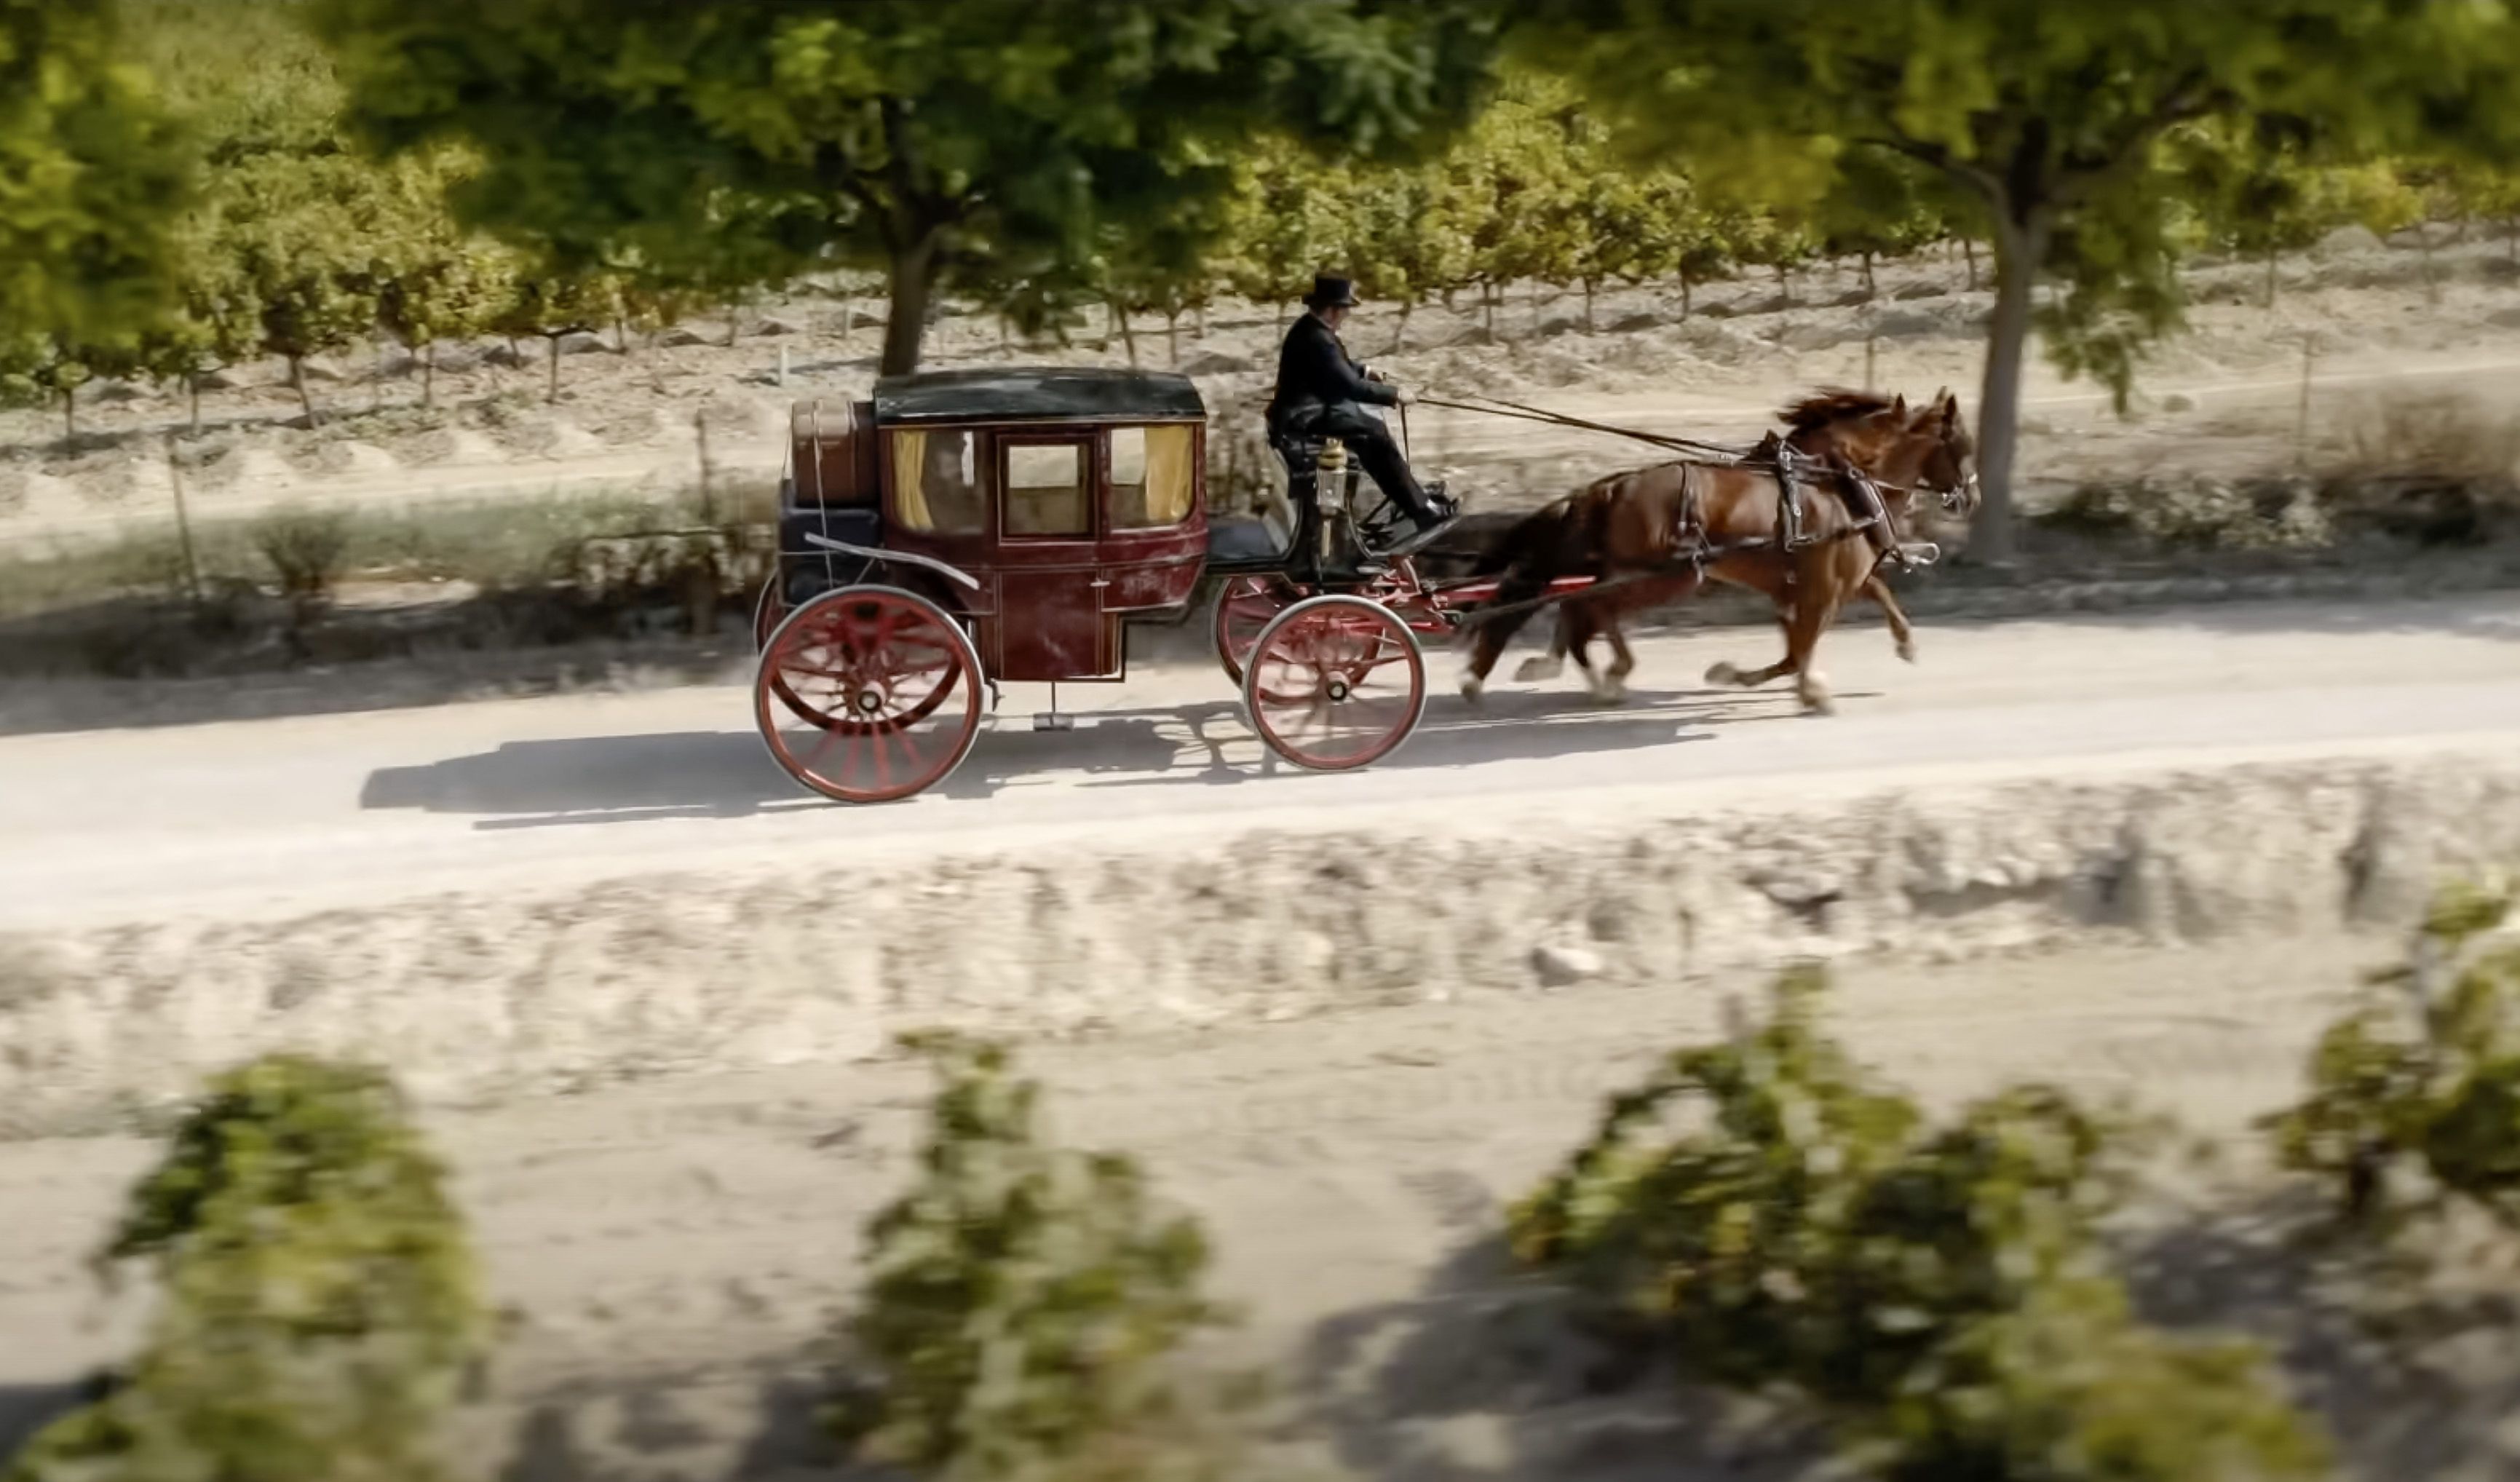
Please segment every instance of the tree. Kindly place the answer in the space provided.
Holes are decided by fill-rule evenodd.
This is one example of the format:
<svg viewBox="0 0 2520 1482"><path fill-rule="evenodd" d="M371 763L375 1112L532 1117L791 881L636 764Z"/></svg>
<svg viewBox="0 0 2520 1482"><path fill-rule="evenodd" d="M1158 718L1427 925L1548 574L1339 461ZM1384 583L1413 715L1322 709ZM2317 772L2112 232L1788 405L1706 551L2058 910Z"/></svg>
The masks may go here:
<svg viewBox="0 0 2520 1482"><path fill-rule="evenodd" d="M1272 135L1259 140L1237 166L1235 188L1228 200L1222 250L1217 259L1225 285L1243 297L1276 305L1281 314L1311 288L1313 274L1345 257L1355 244L1349 216L1355 205L1343 181L1326 172L1308 152L1291 139Z"/></svg>
<svg viewBox="0 0 2520 1482"><path fill-rule="evenodd" d="M591 7L568 0L317 0L312 13L351 87L350 118L363 137L387 151L469 138L490 164L455 196L471 218L536 243L586 253L632 251L662 266L753 246L762 235L700 231L706 207L723 192L775 208L769 218L837 265L882 265L891 285L883 371L915 370L930 303L941 290L1032 277L1036 262L1073 270L1093 259L1101 226L1162 214L1231 189L1230 152L1264 127L1282 124L1328 149L1401 152L1428 141L1428 124L1466 113L1484 72L1494 6L1476 0L771 0L691 6L652 0Z"/></svg>
<svg viewBox="0 0 2520 1482"><path fill-rule="evenodd" d="M304 372L308 357L341 348L370 332L378 323L377 241L379 176L353 156L270 153L244 159L225 171L219 188L216 247L237 278L241 300L250 304L260 326L260 349L287 362L305 416L312 422L318 417Z"/></svg>
<svg viewBox="0 0 2520 1482"><path fill-rule="evenodd" d="M559 400L561 341L570 334L593 333L614 323L624 313L617 277L595 264L548 260L528 267L518 275L508 302L490 321L489 328L512 338L527 336L543 337L547 343L547 401Z"/></svg>
<svg viewBox="0 0 2520 1482"><path fill-rule="evenodd" d="M123 61L113 0L0 0L0 332L72 347L129 342L158 323L170 306L174 228L192 189L192 161L179 128L153 95L148 76Z"/></svg>
<svg viewBox="0 0 2520 1482"><path fill-rule="evenodd" d="M414 159L392 170L396 225L379 245L370 271L377 285L378 321L383 329L422 361L424 405L433 405L436 346L442 339L469 339L488 332L517 301L515 254L481 236L462 230L445 211L443 191L456 161Z"/></svg>
<svg viewBox="0 0 2520 1482"><path fill-rule="evenodd" d="M1855 153L1890 153L1929 168L1981 204L1997 253L1997 290L1979 415L1979 457L1986 495L1972 548L2000 560L2012 548L2010 494L2022 366L2039 278L2052 274L2068 291L2046 324L2049 346L2069 368L2109 377L2122 401L2133 367L2128 349L2177 322L2179 299L2169 263L2175 171L2162 147L2167 132L2191 121L2291 117L2351 153L2446 138L2498 157L2511 151L2515 124L2502 107L2520 51L2520 19L2456 0L2120 0L2108 5L2030 5L2018 0L1914 0L1853 9L1827 0L1555 0L1528 5L1537 49L1582 74L1590 91L1616 104L1641 144L1687 150L1692 163L1820 198Z"/></svg>

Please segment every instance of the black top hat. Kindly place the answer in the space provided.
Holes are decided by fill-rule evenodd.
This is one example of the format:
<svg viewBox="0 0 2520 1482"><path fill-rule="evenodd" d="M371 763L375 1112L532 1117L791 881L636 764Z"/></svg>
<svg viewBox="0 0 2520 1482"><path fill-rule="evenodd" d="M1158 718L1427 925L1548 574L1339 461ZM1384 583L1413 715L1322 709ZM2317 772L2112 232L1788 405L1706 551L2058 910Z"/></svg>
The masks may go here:
<svg viewBox="0 0 2520 1482"><path fill-rule="evenodd" d="M1340 307L1355 307L1359 302L1349 278L1328 274L1317 274L1315 284L1311 292L1302 301L1310 308Z"/></svg>

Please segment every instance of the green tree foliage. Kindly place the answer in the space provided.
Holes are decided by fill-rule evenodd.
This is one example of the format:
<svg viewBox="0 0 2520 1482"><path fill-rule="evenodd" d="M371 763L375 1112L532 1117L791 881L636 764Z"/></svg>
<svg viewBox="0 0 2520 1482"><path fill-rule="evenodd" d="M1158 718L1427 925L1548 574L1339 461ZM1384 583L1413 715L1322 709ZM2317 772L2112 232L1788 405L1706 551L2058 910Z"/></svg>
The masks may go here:
<svg viewBox="0 0 2520 1482"><path fill-rule="evenodd" d="M490 332L518 302L516 255L491 240L458 227L444 207L444 190L467 162L450 156L435 159L410 158L391 168L392 218L397 228L377 244L372 265L380 326L422 361L424 405L434 403L435 349L441 341L470 339Z"/></svg>
<svg viewBox="0 0 2520 1482"><path fill-rule="evenodd" d="M221 1078L178 1129L164 1160L137 1185L102 1263L145 1262L162 1293L142 1354L108 1398L50 1426L15 1460L10 1482L298 1482L317 1476L351 1482L400 1482L436 1476L432 1433L489 1334L476 1267L440 1166L426 1148L392 1084L375 1071L288 1055L262 1058Z"/></svg>
<svg viewBox="0 0 2520 1482"><path fill-rule="evenodd" d="M1972 547L1998 559L2011 550L2010 487L2021 372L2039 278L2052 276L2066 292L2044 331L2067 370L2103 376L2123 394L2136 347L2177 322L2175 163L2164 141L2191 121L2291 118L2353 155L2444 140L2505 157L2516 126L2501 104L2520 59L2520 17L2455 0L2236 0L2211 5L2146 0L2104 6L2023 5L2017 0L1925 0L1852 8L1825 0L1554 0L1530 5L1537 48L1616 106L1642 145L1685 151L1692 165L1778 196L1823 197L1845 161L1862 152L1893 153L1935 172L1976 201L1997 251L1997 290L1980 408L1980 456L1986 494Z"/></svg>
<svg viewBox="0 0 2520 1482"><path fill-rule="evenodd" d="M2137 1327L2104 1259L2099 1223L2123 1204L2145 1129L2128 1119L2092 1113L2047 1087L2017 1087L1974 1103L1938 1128L1907 1098L1872 1081L1815 1023L1824 978L1812 968L1779 981L1769 1021L1724 1044L1680 1051L1641 1088L1613 1099L1596 1138L1509 1216L1516 1254L1600 1295L1701 1375L1747 1388L1789 1385L1826 1404L1892 1476L1920 1478L2257 1479L2318 1476L2318 1440L2266 1389L2246 1349L2174 1344ZM2181 1405L2154 1407L2161 1391L2184 1387ZM1677 1112L1695 1128L1674 1137L1665 1128Z"/></svg>
<svg viewBox="0 0 2520 1482"><path fill-rule="evenodd" d="M2301 1103L2267 1119L2282 1165L2329 1184L2346 1220L2384 1229L2457 1201L2486 1210L2507 1225L2520 1228L2520 945L2504 927L2513 915L2514 891L2507 879L2446 888L2419 926L2408 961L2371 975L2362 1001L2324 1033L2310 1058L2308 1095Z"/></svg>
<svg viewBox="0 0 2520 1482"><path fill-rule="evenodd" d="M908 1041L935 1066L940 1083L915 1187L869 1224L870 1280L849 1334L877 1374L873 1389L845 1397L832 1417L841 1436L924 1475L959 1482L1018 1478L1127 1478L1193 1475L1214 1451L1191 1444L1203 1414L1196 1388L1182 1371L1181 1346L1227 1316L1197 1291L1210 1257L1194 1222L1157 1214L1140 1169L1124 1156L1065 1150L1044 1143L1037 1125L1038 1086L1013 1076L1003 1047L933 1034Z"/></svg>
<svg viewBox="0 0 2520 1482"><path fill-rule="evenodd" d="M456 196L472 217L544 245L588 253L630 251L662 267L769 240L888 272L892 297L882 368L914 370L931 296L972 283L1008 283L1091 263L1102 227L1223 195L1233 180L1228 151L1274 123L1344 149L1407 149L1429 121L1465 112L1484 69L1491 7L1468 0L743 0L701 7L658 2L588 7L569 0L320 0L313 11L351 86L350 115L364 136L390 150L463 137L477 144L489 166ZM731 195L750 204L732 218L750 232L701 231L704 213Z"/></svg>
<svg viewBox="0 0 2520 1482"><path fill-rule="evenodd" d="M50 358L75 361L76 347L127 343L158 322L170 301L175 224L191 188L190 156L180 131L123 50L113 0L0 0L0 337L39 339L70 350Z"/></svg>
<svg viewBox="0 0 2520 1482"><path fill-rule="evenodd" d="M619 275L594 263L548 260L524 266L515 281L513 292L487 324L491 330L514 338L533 337L546 340L547 399L556 402L560 394L561 341L571 334L593 334L614 324L624 313Z"/></svg>

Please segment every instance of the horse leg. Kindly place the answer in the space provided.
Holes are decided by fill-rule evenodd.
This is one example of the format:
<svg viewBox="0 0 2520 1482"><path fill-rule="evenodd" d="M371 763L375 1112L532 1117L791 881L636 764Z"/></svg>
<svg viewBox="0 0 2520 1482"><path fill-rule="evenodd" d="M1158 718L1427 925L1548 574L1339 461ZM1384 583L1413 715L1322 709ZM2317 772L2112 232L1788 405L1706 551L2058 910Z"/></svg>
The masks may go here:
<svg viewBox="0 0 2520 1482"><path fill-rule="evenodd" d="M1779 628L1790 650L1793 614L1796 606L1792 588L1783 572L1765 565L1727 562L1716 565L1710 574L1722 582L1765 595L1776 605ZM1719 661L1706 671L1705 682L1712 685L1754 689L1794 670L1789 656L1762 669L1745 671L1732 661Z"/></svg>
<svg viewBox="0 0 2520 1482"><path fill-rule="evenodd" d="M1524 660L1514 673L1517 682L1534 682L1555 678L1561 672L1570 649L1569 631L1573 621L1570 611L1571 604L1561 605L1555 615L1550 647L1545 655L1536 655Z"/></svg>
<svg viewBox="0 0 2520 1482"><path fill-rule="evenodd" d="M1909 663L1916 663L1916 651L1912 625L1886 583L1876 574L1867 579L1864 593L1883 610L1899 658Z"/></svg>
<svg viewBox="0 0 2520 1482"><path fill-rule="evenodd" d="M1611 698L1622 703L1627 697L1626 680L1636 668L1636 659L1621 623L1613 616L1606 627L1606 637L1615 656L1606 674Z"/></svg>
<svg viewBox="0 0 2520 1482"><path fill-rule="evenodd" d="M1815 568L1806 581L1804 599L1798 604L1789 626L1787 663L1797 679L1796 692L1806 713L1825 715L1834 713L1834 704L1823 676L1812 663L1819 641L1831 625L1846 597L1845 589L1826 582Z"/></svg>
<svg viewBox="0 0 2520 1482"><path fill-rule="evenodd" d="M1602 631L1609 614L1589 605L1568 604L1562 610L1567 651L1579 669L1589 696L1596 703L1612 703L1616 697L1613 684L1594 668L1590 655L1593 639Z"/></svg>
<svg viewBox="0 0 2520 1482"><path fill-rule="evenodd" d="M1528 618L1530 612L1526 610L1507 614L1474 626L1471 660L1460 681L1460 691L1465 699L1475 702L1482 696L1486 681L1510 640Z"/></svg>

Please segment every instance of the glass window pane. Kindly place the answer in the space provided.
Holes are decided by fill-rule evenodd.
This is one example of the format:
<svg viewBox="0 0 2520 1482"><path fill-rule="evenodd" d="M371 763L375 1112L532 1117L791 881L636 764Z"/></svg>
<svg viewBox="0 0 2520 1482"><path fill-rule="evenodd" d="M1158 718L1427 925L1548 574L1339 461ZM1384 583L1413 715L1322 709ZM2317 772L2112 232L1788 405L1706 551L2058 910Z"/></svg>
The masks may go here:
<svg viewBox="0 0 2520 1482"><path fill-rule="evenodd" d="M1177 525L1189 516L1193 484L1192 473L1192 427L1181 425L1118 428L1111 433L1113 524L1119 528L1144 529Z"/></svg>
<svg viewBox="0 0 2520 1482"><path fill-rule="evenodd" d="M892 435L894 497L894 514L905 528L918 533L975 534L985 531L985 505L975 477L975 434L968 429L896 429Z"/></svg>
<svg viewBox="0 0 2520 1482"><path fill-rule="evenodd" d="M1091 505L1085 478L1085 448L1079 444L1016 444L1006 448L1006 533L1010 535L1048 535L1084 536L1092 534Z"/></svg>

